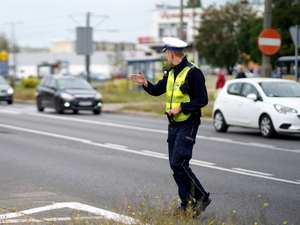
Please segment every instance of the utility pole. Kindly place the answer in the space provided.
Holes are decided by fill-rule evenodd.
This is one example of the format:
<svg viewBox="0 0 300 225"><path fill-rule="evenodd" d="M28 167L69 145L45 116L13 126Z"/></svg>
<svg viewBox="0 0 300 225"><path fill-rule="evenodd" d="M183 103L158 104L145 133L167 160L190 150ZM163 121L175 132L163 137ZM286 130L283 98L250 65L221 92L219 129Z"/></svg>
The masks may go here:
<svg viewBox="0 0 300 225"><path fill-rule="evenodd" d="M272 28L272 0L265 0L264 7L265 7L264 14L264 24L263 28L265 29ZM262 65L260 75L263 77L270 77L271 75L271 71L270 56L262 53Z"/></svg>
<svg viewBox="0 0 300 225"><path fill-rule="evenodd" d="M12 21L11 26L12 24L12 31L11 35L12 35L11 39L12 41L11 46L13 55L12 60L13 58L13 73L11 79L11 86L14 87L16 74L16 55L15 40L15 25Z"/></svg>
<svg viewBox="0 0 300 225"><path fill-rule="evenodd" d="M197 66L198 64L198 52L196 48L195 32L195 13L196 15L195 10L195 0L192 0L193 8L193 24L192 22L193 26L193 45L192 43L193 50L193 54L194 62Z"/></svg>
<svg viewBox="0 0 300 225"><path fill-rule="evenodd" d="M88 54L85 55L86 63L86 67L87 79L89 83L90 81L90 55ZM87 12L87 16L86 20L87 18L86 25L87 29L90 25L90 12Z"/></svg>
<svg viewBox="0 0 300 225"><path fill-rule="evenodd" d="M13 53L12 58L13 64L12 62L13 71L11 79L11 86L14 87L16 76L16 70L17 58L16 43L15 38L16 40L15 35L15 25L18 24L23 23L21 22L16 22L18 23L13 22L9 23L11 24L11 53Z"/></svg>
<svg viewBox="0 0 300 225"><path fill-rule="evenodd" d="M179 37L182 41L183 39L183 0L180 0L180 24Z"/></svg>

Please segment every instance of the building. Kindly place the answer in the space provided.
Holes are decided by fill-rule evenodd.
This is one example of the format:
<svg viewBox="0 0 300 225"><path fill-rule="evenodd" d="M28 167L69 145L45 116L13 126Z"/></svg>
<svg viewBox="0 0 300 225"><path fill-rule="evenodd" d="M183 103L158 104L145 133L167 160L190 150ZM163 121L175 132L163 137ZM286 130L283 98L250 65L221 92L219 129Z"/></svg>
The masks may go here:
<svg viewBox="0 0 300 225"><path fill-rule="evenodd" d="M181 13L179 7L162 4L161 5L157 5L157 9L152 12L151 17L151 37L143 37L139 38L139 44L145 45L159 53L164 45L162 41L162 37L173 37L180 38L181 28L180 24L181 22ZM184 8L182 18L182 28L183 40L187 42L188 44L186 51L191 56L191 60L198 64L198 54L193 45L194 43L194 38L198 33L196 28L200 26L200 16L203 11L203 8Z"/></svg>

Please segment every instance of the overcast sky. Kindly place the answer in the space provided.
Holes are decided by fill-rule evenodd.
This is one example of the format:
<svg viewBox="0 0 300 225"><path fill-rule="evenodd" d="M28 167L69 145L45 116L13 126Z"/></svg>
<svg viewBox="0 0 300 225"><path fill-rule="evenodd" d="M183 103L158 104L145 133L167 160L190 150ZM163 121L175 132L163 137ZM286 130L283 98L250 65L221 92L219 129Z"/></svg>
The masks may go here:
<svg viewBox="0 0 300 225"><path fill-rule="evenodd" d="M0 20L0 33L5 35L10 41L15 35L15 41L19 46L42 47L50 47L50 42L54 40L75 40L76 35L75 30L77 26L86 26L86 16L87 12L91 12L90 25L94 28L93 41L107 41L118 42L123 41L137 43L139 37L145 37L150 36L151 18L151 11L156 9L156 4L166 3L167 5L180 6L180 0L0 0L1 5ZM229 0L201 0L202 4L204 8L212 4L223 5ZM113 33L108 30L118 30ZM184 0L184 5L187 1L188 0Z"/></svg>

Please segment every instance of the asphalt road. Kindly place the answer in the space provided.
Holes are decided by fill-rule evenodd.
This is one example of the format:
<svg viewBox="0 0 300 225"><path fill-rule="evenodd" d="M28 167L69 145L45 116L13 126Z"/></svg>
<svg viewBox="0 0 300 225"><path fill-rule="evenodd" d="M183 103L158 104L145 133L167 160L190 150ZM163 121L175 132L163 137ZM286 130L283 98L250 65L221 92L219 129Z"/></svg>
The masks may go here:
<svg viewBox="0 0 300 225"><path fill-rule="evenodd" d="M75 202L114 212L133 204L146 196L153 201L159 197L170 204L177 199L177 192L167 160L167 120L163 117L149 117L105 112L100 115L93 115L92 112L67 113L60 115L49 109L42 113L37 112L35 105L19 104L8 105L0 103L0 205L2 209L0 216L10 212L6 209L22 210L41 207L55 203ZM233 215L246 224L260 222L262 212L269 224L300 224L300 135L282 135L274 139L266 139L261 137L258 130L235 128L230 128L226 134L215 133L211 123L203 122L199 130L195 147L192 167L205 188L211 193L212 202L203 216L229 217Z"/></svg>

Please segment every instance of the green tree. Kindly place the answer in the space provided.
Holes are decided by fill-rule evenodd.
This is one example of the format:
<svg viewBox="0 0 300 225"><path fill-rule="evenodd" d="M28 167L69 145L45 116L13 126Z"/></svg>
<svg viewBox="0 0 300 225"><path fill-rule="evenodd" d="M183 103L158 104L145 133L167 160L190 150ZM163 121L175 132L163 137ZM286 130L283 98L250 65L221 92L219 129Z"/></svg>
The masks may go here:
<svg viewBox="0 0 300 225"><path fill-rule="evenodd" d="M271 56L271 65L277 65L277 59L281 56L294 55L294 45L289 31L289 27L295 25L300 24L300 19L299 15L300 9L300 0L273 0L272 2L273 6L272 11L272 28L276 30L281 34L282 44L279 52ZM241 32L236 36L236 40L238 44L238 48L240 51L250 55L250 59L255 62L261 64L262 58L262 54L259 49L257 43L259 34L263 29L263 18L255 18L250 20L241 26Z"/></svg>
<svg viewBox="0 0 300 225"><path fill-rule="evenodd" d="M187 8L191 8L202 7L202 5L201 0L188 0L186 7Z"/></svg>
<svg viewBox="0 0 300 225"><path fill-rule="evenodd" d="M250 59L243 59L239 62L247 64L249 60L250 60L256 63L261 64L262 58L262 54L258 47L257 43L259 34L263 29L263 18L261 17L259 18L252 18L241 26L241 28L240 32L236 35L235 39L237 43L239 51L248 54L246 55L250 55Z"/></svg>
<svg viewBox="0 0 300 225"><path fill-rule="evenodd" d="M300 0L273 0L272 3L273 3L272 14L272 28L277 30L280 34L281 35L282 43L281 47L278 53L271 57L272 59L273 64L276 64L275 61L277 58L281 56L294 55L294 46L292 38L289 31L289 27L291 26L300 25L300 15L299 17L300 9Z"/></svg>
<svg viewBox="0 0 300 225"><path fill-rule="evenodd" d="M9 43L5 35L4 34L0 34L0 49L7 49L8 51L9 47Z"/></svg>
<svg viewBox="0 0 300 225"><path fill-rule="evenodd" d="M224 6L217 8L214 4L205 9L201 16L201 24L198 30L199 33L196 37L196 43L197 49L199 53L199 57L205 58L208 63L215 67L224 67L231 73L234 66L239 59L240 53L238 49L238 45L235 38L237 34L241 32L241 26L245 23L250 19L255 17L255 13L250 6L245 6L238 2L229 2Z"/></svg>

